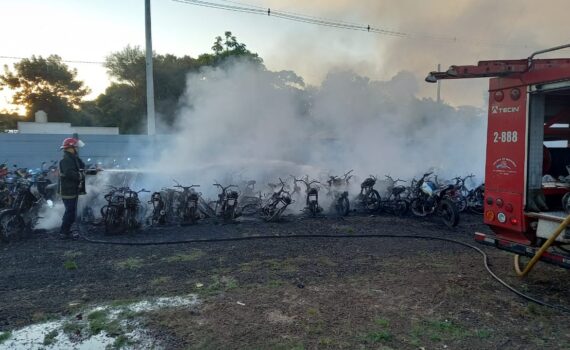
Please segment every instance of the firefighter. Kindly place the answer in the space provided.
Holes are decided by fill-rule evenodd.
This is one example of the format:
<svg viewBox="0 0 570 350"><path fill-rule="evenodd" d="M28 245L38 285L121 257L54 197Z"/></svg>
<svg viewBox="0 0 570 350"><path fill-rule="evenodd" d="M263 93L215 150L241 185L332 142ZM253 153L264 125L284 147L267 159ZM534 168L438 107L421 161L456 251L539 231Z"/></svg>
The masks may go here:
<svg viewBox="0 0 570 350"><path fill-rule="evenodd" d="M60 175L59 182L59 191L65 207L65 212L62 219L62 225L60 231L60 237L64 239L72 238L76 240L79 236L76 230L72 233L71 229L76 217L78 199L79 195L85 194L85 163L79 158L78 149L84 146L83 142L77 138L65 138L60 149L63 150L63 157L59 164Z"/></svg>

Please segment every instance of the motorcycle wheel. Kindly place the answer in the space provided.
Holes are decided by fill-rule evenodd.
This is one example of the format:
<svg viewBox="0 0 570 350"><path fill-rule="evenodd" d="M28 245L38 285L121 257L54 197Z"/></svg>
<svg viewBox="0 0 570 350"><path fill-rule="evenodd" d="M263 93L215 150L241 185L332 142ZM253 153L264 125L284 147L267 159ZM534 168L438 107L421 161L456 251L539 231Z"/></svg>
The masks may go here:
<svg viewBox="0 0 570 350"><path fill-rule="evenodd" d="M318 202L310 202L309 205L309 210L312 217L315 217L318 213L319 209L318 204Z"/></svg>
<svg viewBox="0 0 570 350"><path fill-rule="evenodd" d="M115 206L109 205L105 211L104 221L105 227L105 235L115 235L123 232L123 224L121 219L119 216L119 209Z"/></svg>
<svg viewBox="0 0 570 350"><path fill-rule="evenodd" d="M374 213L380 209L381 202L381 198L377 190L371 190L365 199L365 206L366 210L370 213Z"/></svg>
<svg viewBox="0 0 570 350"><path fill-rule="evenodd" d="M395 201L393 209L395 215L399 216L403 216L408 212L409 206L408 202L400 199Z"/></svg>
<svg viewBox="0 0 570 350"><path fill-rule="evenodd" d="M235 216L235 206L231 206L233 207L226 207L223 213L223 220L226 222L231 222L234 220Z"/></svg>
<svg viewBox="0 0 570 350"><path fill-rule="evenodd" d="M350 209L350 205L349 201L347 197L341 197L343 198L339 198L339 199L336 206L338 216L347 216L349 213Z"/></svg>
<svg viewBox="0 0 570 350"><path fill-rule="evenodd" d="M427 215L426 214L423 208L422 201L418 198L417 198L411 201L410 208L413 214L414 215L418 217L424 217Z"/></svg>
<svg viewBox="0 0 570 350"><path fill-rule="evenodd" d="M454 202L457 208L460 213L465 211L466 210L468 206L467 201L464 197L459 197L461 198L457 198L452 202Z"/></svg>
<svg viewBox="0 0 570 350"><path fill-rule="evenodd" d="M5 213L0 215L0 239L5 242L10 242L23 236L25 229L25 223L22 217L16 213Z"/></svg>
<svg viewBox="0 0 570 350"><path fill-rule="evenodd" d="M451 201L447 199L443 199L439 205L438 212L443 221L445 225L451 228L457 226L459 222L459 212L455 204Z"/></svg>
<svg viewBox="0 0 570 350"><path fill-rule="evenodd" d="M196 207L186 207L182 218L182 225L190 225L195 223L196 217Z"/></svg>
<svg viewBox="0 0 570 350"><path fill-rule="evenodd" d="M281 207L274 211L273 215L269 216L266 220L266 221L271 222L275 222L280 220L281 216L282 213L286 210L287 206L285 205Z"/></svg>

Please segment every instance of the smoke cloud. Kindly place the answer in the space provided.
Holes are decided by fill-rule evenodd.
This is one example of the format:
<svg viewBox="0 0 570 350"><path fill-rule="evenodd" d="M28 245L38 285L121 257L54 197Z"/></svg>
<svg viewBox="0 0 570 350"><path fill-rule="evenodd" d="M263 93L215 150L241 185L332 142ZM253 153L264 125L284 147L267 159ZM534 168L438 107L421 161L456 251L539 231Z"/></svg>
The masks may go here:
<svg viewBox="0 0 570 350"><path fill-rule="evenodd" d="M332 70L326 77L321 86L305 86L302 78L289 71L275 72L264 70L246 62L235 62L219 68L209 68L188 76L187 90L182 99L176 131L171 143L152 167L165 174L203 185L202 191L211 195L216 191L210 185L215 180L228 184L253 179L266 183L291 174L300 177L306 174L313 178L325 180L327 175L341 175L352 168L361 179L372 173L382 179L384 174L409 179L431 168L446 178L471 173L482 175L484 164L484 145L486 121L483 111L476 108L456 108L427 99L416 98L419 84L413 73L403 71L386 81L372 80L348 70Z"/></svg>

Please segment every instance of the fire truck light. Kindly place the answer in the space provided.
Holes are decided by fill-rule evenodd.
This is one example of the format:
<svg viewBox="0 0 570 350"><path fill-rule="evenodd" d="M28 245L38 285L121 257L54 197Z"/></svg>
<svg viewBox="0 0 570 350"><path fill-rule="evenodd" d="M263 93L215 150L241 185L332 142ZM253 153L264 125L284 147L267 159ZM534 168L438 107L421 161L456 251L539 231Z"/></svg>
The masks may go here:
<svg viewBox="0 0 570 350"><path fill-rule="evenodd" d="M486 201L488 205L492 205L493 203L493 198L491 197L487 197Z"/></svg>
<svg viewBox="0 0 570 350"><path fill-rule="evenodd" d="M498 198L496 201L496 203L497 207L501 208L502 207L504 203L502 199Z"/></svg>
<svg viewBox="0 0 570 350"><path fill-rule="evenodd" d="M511 213L512 211L513 213L513 205L511 203L507 203L505 206L505 209L506 211Z"/></svg>
<svg viewBox="0 0 570 350"><path fill-rule="evenodd" d="M511 224L513 225L517 225L518 223L518 219L514 218L513 216L510 220Z"/></svg>
<svg viewBox="0 0 570 350"><path fill-rule="evenodd" d="M494 217L495 216L493 211L489 210L487 212L486 210L485 217L487 221L493 221Z"/></svg>
<svg viewBox="0 0 570 350"><path fill-rule="evenodd" d="M517 88L512 88L510 94L511 98L513 101L517 101L520 98L521 94L519 89Z"/></svg>
<svg viewBox="0 0 570 350"><path fill-rule="evenodd" d="M505 223L506 221L506 216L503 212L499 212L497 216L498 221L501 223Z"/></svg>
<svg viewBox="0 0 570 350"><path fill-rule="evenodd" d="M499 102L503 101L504 97L504 95L503 91L499 91L501 90L494 92L494 97L495 101Z"/></svg>

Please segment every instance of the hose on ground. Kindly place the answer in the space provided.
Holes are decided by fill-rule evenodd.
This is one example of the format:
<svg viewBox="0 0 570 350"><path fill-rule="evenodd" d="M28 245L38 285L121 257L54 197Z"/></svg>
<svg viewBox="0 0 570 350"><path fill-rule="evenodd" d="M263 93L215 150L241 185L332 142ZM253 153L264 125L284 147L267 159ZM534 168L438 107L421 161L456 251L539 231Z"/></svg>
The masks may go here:
<svg viewBox="0 0 570 350"><path fill-rule="evenodd" d="M482 255L485 268L490 275L503 286L515 294L524 299L542 306L554 309L566 313L570 313L570 308L559 305L551 304L526 294L513 287L495 274L490 268L488 255L481 249L471 244L456 240L447 238L431 236L413 235L377 234L332 235L322 234L307 234L305 235L273 235L240 237L218 238L166 241L150 242L122 242L99 240L93 239L83 236L80 237L87 242L95 244L101 244L133 246L169 245L182 244L220 242L249 241L254 240L281 239L299 239L322 238L330 238L334 239L345 238L388 238L411 239L417 239L441 241L454 243L474 250Z"/></svg>

